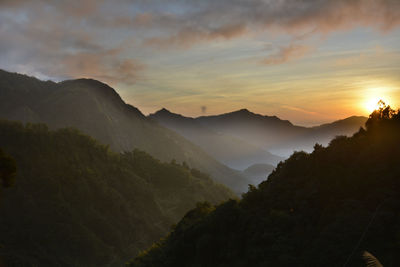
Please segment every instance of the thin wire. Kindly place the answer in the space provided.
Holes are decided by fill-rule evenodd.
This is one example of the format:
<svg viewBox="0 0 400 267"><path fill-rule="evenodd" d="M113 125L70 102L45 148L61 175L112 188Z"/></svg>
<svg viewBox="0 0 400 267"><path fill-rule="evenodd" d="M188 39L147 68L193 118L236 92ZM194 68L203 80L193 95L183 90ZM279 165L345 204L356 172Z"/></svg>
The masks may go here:
<svg viewBox="0 0 400 267"><path fill-rule="evenodd" d="M347 265L354 254L360 245L366 234L370 226L375 218L378 211L381 207L386 199L384 199L381 204L377 207L371 219L365 229L352 252L351 253L344 264L343 267L347 266Z"/></svg>

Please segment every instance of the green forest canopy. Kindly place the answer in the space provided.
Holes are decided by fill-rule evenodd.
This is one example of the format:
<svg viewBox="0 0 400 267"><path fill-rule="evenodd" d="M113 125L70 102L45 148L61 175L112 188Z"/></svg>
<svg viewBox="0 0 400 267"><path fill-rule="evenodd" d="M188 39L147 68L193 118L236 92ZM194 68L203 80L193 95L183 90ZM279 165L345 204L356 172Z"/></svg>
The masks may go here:
<svg viewBox="0 0 400 267"><path fill-rule="evenodd" d="M16 167L15 160L11 157L3 152L1 148L0 149L0 182L1 186L5 187L9 187L13 184L16 173Z"/></svg>
<svg viewBox="0 0 400 267"><path fill-rule="evenodd" d="M105 146L74 129L63 129L51 131L43 124L29 124L25 126L19 122L0 121L0 147L15 159L18 169L14 186L3 191L4 195L0 204L0 257L7 265L14 266L120 266L134 254L150 245L168 232L171 226L200 201L210 201L216 204L235 196L229 189L212 181L209 176L184 164L160 162L144 152L137 150L120 154L111 151Z"/></svg>

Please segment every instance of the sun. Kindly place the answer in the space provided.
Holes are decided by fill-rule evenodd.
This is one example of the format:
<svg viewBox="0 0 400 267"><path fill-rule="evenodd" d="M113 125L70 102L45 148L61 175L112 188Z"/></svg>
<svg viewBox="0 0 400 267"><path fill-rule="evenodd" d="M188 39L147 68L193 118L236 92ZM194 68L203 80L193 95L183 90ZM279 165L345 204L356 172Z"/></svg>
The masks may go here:
<svg viewBox="0 0 400 267"><path fill-rule="evenodd" d="M372 113L374 110L379 109L380 105L380 101L382 101L387 105L389 105L389 101L386 98L382 97L372 97L368 99L367 100L365 103L365 109L370 113Z"/></svg>

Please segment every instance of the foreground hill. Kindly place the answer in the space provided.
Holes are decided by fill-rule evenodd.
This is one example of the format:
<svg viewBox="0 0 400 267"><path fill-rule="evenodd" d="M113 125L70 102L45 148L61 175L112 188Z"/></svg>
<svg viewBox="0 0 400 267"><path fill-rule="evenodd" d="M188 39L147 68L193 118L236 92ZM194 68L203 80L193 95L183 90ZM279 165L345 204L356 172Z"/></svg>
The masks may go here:
<svg viewBox="0 0 400 267"><path fill-rule="evenodd" d="M383 108L372 114L366 125L366 130L362 129L352 137L337 137L325 148L316 144L313 153L297 152L276 168L266 181L260 184L258 188L252 187L240 201L230 201L215 207L207 203L200 204L197 208L187 213L168 236L132 261L130 266L320 266L365 266L361 255L364 250L374 254L384 266L400 266L399 250L400 238L400 215L400 159L398 155L400 148L400 114L387 108Z"/></svg>
<svg viewBox="0 0 400 267"><path fill-rule="evenodd" d="M233 197L233 193L224 186L214 183L208 175L184 165L173 163L163 163L138 150L121 154L113 152L93 139L73 129L62 129L50 132L44 124L29 124L25 127L21 123L0 121L0 148L15 159L17 167L17 176L14 186L2 192L0 204L0 262L4 261L7 266L120 266L133 254L146 247L167 233L171 225L176 222L199 201L211 201L215 204Z"/></svg>
<svg viewBox="0 0 400 267"><path fill-rule="evenodd" d="M170 161L174 159L179 162L185 162L191 166L211 174L212 178L228 186L238 192L243 192L249 182L237 172L218 162L198 147L174 132L161 126L143 115L138 109L125 103L115 91L107 85L95 80L87 79L70 80L57 83L49 81L45 82L28 76L8 72L0 70L0 118L25 122L37 122L46 123L52 129L67 127L75 127L105 144L110 145L110 148L117 152L130 151L135 148L142 150L163 161Z"/></svg>
<svg viewBox="0 0 400 267"><path fill-rule="evenodd" d="M205 151L216 159L232 168L242 170L256 163L267 163L275 165L280 162L283 158L277 156L270 153L269 152L249 143L245 140L234 137L228 133L220 133L201 124L200 122L193 118L185 117L181 115L173 113L165 109L162 109L151 115L149 117L155 120L162 125L178 133L199 146Z"/></svg>

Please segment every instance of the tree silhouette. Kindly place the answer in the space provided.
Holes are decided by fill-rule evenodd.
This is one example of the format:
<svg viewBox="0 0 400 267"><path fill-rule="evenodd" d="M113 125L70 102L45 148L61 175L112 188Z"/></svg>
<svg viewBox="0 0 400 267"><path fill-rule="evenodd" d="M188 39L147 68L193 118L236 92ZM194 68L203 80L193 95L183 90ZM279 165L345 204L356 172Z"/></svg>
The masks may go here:
<svg viewBox="0 0 400 267"><path fill-rule="evenodd" d="M0 181L1 187L8 187L12 185L13 184L16 173L16 166L15 162L13 158L6 154L0 149Z"/></svg>
<svg viewBox="0 0 400 267"><path fill-rule="evenodd" d="M366 127L367 129L371 129L375 127L379 124L388 122L392 123L399 118L400 115L399 111L397 111L391 108L390 105L385 105L387 104L383 101L381 99L378 103L378 108L371 113L366 123Z"/></svg>

